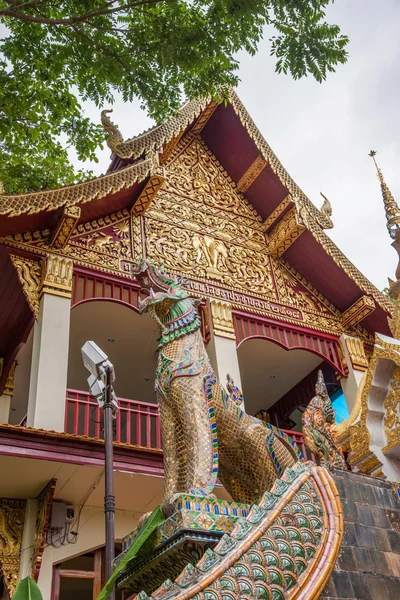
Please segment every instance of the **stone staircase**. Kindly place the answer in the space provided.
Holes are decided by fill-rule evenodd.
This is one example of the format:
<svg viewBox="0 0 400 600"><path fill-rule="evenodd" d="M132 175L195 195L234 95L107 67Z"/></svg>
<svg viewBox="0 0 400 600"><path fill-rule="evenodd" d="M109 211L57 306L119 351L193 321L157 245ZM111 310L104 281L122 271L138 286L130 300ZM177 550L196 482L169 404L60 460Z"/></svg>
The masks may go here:
<svg viewBox="0 0 400 600"><path fill-rule="evenodd" d="M368 476L345 471L334 470L333 477L341 497L344 519L344 535L339 555L330 579L321 596L321 600L400 600L400 503L395 486L389 482Z"/></svg>

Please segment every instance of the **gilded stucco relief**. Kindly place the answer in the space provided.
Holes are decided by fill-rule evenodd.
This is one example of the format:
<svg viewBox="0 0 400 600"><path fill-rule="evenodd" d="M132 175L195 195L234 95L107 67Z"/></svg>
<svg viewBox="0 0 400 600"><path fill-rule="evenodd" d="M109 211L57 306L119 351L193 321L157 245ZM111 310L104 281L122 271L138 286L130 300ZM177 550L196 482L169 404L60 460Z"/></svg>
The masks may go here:
<svg viewBox="0 0 400 600"><path fill-rule="evenodd" d="M255 211L242 195L237 192L226 174L200 138L194 138L183 153L169 166L167 180L144 217L147 255L157 262L164 264L166 268L181 272L191 278L210 278L241 291L245 290L271 298L276 298L270 260L267 254L262 221Z"/></svg>

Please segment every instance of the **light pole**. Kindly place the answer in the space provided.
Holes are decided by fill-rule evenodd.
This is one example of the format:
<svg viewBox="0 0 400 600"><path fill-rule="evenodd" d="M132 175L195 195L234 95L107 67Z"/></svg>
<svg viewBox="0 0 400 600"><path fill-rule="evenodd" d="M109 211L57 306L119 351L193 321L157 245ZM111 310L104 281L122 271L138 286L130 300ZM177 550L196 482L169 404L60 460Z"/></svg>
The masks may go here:
<svg viewBox="0 0 400 600"><path fill-rule="evenodd" d="M114 520L115 506L113 464L113 419L118 408L117 400L112 385L115 379L115 373L114 368L107 355L92 341L87 341L81 349L84 364L91 374L88 379L89 390L104 412L105 469L105 492L104 501L105 523L105 577L107 582L113 573L113 563L115 551L115 529ZM108 597L111 600L115 599L114 589Z"/></svg>

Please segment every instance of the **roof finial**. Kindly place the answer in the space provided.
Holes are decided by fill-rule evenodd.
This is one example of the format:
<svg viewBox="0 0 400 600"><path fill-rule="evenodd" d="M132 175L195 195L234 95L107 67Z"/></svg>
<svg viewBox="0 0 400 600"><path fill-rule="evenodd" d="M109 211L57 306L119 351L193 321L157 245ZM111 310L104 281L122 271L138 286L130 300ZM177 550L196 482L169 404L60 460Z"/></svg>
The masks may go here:
<svg viewBox="0 0 400 600"><path fill-rule="evenodd" d="M109 134L106 142L110 149L118 155L118 146L124 142L123 136L116 125L112 122L108 116L108 114L114 111L111 109L106 109L101 111L101 121L104 131Z"/></svg>
<svg viewBox="0 0 400 600"><path fill-rule="evenodd" d="M393 240L396 240L400 234L399 227L400 229L400 210L385 181L382 173L377 164L375 157L377 152L374 150L370 150L369 155L373 160L376 167L377 173L381 186L387 224L387 228L390 236Z"/></svg>
<svg viewBox="0 0 400 600"><path fill-rule="evenodd" d="M368 155L373 159L381 186L386 218L388 233L393 240L392 245L397 252L399 257L399 262L395 273L396 281L389 280L389 295L400 303L400 210L385 181L382 173L377 164L375 157L377 152L375 150L371 150ZM394 337L400 336L400 311L396 310L395 312L397 316L396 323L390 323L391 329L396 328L396 336L393 332Z"/></svg>

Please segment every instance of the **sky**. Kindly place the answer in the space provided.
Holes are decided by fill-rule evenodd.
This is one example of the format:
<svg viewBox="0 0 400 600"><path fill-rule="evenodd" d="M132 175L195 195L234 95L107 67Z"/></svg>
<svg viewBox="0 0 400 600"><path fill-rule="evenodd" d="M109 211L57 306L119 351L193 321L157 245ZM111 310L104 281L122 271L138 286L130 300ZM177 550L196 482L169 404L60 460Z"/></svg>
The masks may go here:
<svg viewBox="0 0 400 600"><path fill-rule="evenodd" d="M371 149L378 150L377 160L393 196L400 202L400 34L400 0L337 0L328 10L327 21L338 25L350 38L348 63L342 65L321 84L309 77L296 82L288 75L274 73L275 61L269 56L271 31L267 29L257 55L252 58L244 52L239 55L240 64L238 93L256 124L280 160L299 186L318 207L322 205L321 191L332 203L334 228L326 232L354 264L380 289L387 287L387 277L393 278L397 263L397 256L386 229L381 192L374 165L368 153ZM135 136L153 124L136 104L125 104L117 98L112 118L118 125L125 139ZM96 174L106 172L111 152L106 148L98 154L100 162L91 166ZM86 103L86 113L94 120L99 120L99 110Z"/></svg>

